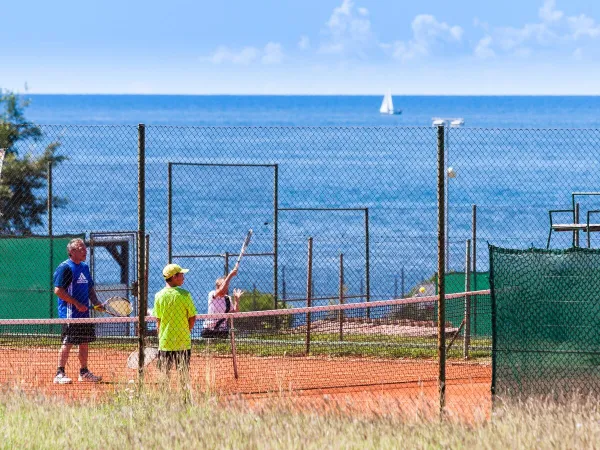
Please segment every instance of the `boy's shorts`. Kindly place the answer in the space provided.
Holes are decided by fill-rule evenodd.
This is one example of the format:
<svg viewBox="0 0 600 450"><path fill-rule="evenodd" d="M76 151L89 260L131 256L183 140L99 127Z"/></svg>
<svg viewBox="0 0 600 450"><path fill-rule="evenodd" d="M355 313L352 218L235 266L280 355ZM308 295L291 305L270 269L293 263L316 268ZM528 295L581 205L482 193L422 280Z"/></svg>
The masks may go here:
<svg viewBox="0 0 600 450"><path fill-rule="evenodd" d="M180 370L185 368L189 368L190 361L191 357L191 349L186 350L176 351L167 351L159 350L158 359L158 366L159 370L165 370L167 371L171 369L173 365Z"/></svg>
<svg viewBox="0 0 600 450"><path fill-rule="evenodd" d="M77 345L92 342L96 340L95 329L95 324L85 323L83 324L63 324L62 327L61 340L62 344L70 344Z"/></svg>

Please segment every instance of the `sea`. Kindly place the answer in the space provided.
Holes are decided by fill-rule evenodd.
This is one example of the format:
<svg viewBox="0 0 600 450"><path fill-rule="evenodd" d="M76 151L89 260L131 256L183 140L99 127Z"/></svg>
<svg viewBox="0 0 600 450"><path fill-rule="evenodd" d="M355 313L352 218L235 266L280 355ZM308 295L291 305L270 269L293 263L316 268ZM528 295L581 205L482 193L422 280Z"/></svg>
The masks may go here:
<svg viewBox="0 0 600 450"><path fill-rule="evenodd" d="M464 118L466 126L499 128L600 128L600 97L570 96L394 96L394 108L403 110L401 115L382 115L378 112L382 97L378 96L245 96L223 95L206 96L166 95L29 95L31 103L26 116L35 122L44 124L85 125L134 125L140 123L151 125L198 126L378 126L430 126L433 117Z"/></svg>
<svg viewBox="0 0 600 450"><path fill-rule="evenodd" d="M569 207L571 191L599 191L600 97L570 96L394 96L394 106L402 115L380 115L381 96L274 96L58 95L31 95L26 118L57 135L63 151L69 158L55 174L56 193L69 200L69 205L54 212L55 232L136 229L136 168L137 124L147 125L148 197L147 227L150 235L150 292L161 289L160 269L166 261L166 162L279 164L279 208L279 241L278 294L290 300L287 305L301 306L306 293L308 237L314 237L313 295L332 298L315 304L335 303L339 287L339 254L345 253L345 293L360 299L386 299L406 295L429 280L437 268L436 138L432 118L464 118L464 126L447 134L447 163L459 174L447 184L449 251L449 271L464 271L465 241L472 236L472 205L477 205L477 270L488 269L487 244L517 248L546 247L549 208ZM201 313L205 311L205 297L223 268L223 258L205 256L237 252L248 228L256 230L249 252L258 255L245 258L236 287L273 292L272 245L272 167L238 172L221 169L176 167L173 202L174 261L192 268L187 281ZM98 271L97 280L106 284L114 283L114 277ZM569 246L569 239L553 236L553 246ZM307 212L293 208L332 208L340 211ZM90 161L105 162L104 166L90 167ZM363 208L368 208L368 232ZM369 232L369 255L364 246ZM100 256L109 267L110 256Z"/></svg>

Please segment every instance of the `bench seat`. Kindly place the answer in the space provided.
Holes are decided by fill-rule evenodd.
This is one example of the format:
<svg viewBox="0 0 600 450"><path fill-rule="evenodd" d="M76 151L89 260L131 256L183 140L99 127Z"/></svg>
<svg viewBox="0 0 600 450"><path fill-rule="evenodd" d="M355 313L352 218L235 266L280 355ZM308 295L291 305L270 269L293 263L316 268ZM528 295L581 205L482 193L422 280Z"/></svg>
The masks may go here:
<svg viewBox="0 0 600 450"><path fill-rule="evenodd" d="M588 232L588 225L585 223L576 224L574 223L559 223L555 224L552 224L552 230L557 232L574 231L579 231ZM596 232L600 231L600 224L596 223L590 223L589 226L589 232Z"/></svg>

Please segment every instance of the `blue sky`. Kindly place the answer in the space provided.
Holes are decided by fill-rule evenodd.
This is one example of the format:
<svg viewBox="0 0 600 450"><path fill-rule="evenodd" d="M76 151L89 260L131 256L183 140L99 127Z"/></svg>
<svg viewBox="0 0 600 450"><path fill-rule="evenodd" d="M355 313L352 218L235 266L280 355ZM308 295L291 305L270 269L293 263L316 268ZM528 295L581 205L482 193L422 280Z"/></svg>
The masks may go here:
<svg viewBox="0 0 600 450"><path fill-rule="evenodd" d="M30 93L250 94L380 94L390 88L394 94L464 95L543 94L600 95L600 0L429 0L425 2L394 0L260 0L198 1L172 0L168 2L127 0L49 1L31 0L25 3L6 0L1 9L3 18L0 30L0 87L22 92L26 83Z"/></svg>

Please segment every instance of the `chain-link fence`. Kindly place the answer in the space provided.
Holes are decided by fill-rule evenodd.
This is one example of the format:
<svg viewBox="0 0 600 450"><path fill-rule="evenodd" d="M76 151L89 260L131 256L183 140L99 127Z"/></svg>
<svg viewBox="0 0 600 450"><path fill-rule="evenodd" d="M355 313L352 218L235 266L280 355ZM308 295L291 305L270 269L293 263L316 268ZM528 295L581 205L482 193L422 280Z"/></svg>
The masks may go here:
<svg viewBox="0 0 600 450"><path fill-rule="evenodd" d="M215 280L231 272L246 232L252 228L254 236L231 287L245 290L239 301L239 312L337 305L426 297L417 304L401 302L388 311L360 307L347 316L334 309L325 316L302 313L232 326L226 318L218 330L239 330L237 338L215 343L201 336L206 323L214 325L220 318L198 318L189 336L192 353L231 359L233 344L245 355L265 358L298 353L280 346L301 336L300 345L309 358L324 342L335 343L337 350L320 352L331 358L363 358L388 362L397 358L438 366L442 343L446 349L440 370L403 367L405 377L388 388L402 398L401 387L427 391L436 399L438 379L446 388L446 404L451 408L468 409L491 402L492 328L490 297L486 293L489 265L487 243L514 248L571 246L580 233L590 232L590 246L595 244L594 228L585 224L598 196L578 196L575 208L572 192L594 192L599 167L595 151L600 141L600 130L579 130L359 127L130 127L42 126L40 140L19 142L4 161L0 198L4 235L23 246L23 235L51 235L57 239L29 240L31 247L46 245L34 258L16 262L10 252L0 255L4 267L20 266L20 280L11 279L11 270L2 272L8 281L0 286L3 350L20 353L9 320L58 319L54 266L68 258L62 236L82 235L88 247L88 262L100 302L114 295L130 299L136 316L156 315L154 294L164 288L163 267L170 262L189 269L183 288L190 292L194 314L225 313L226 302L212 307L209 292L219 290ZM160 327L150 318L140 340L137 320L95 326L98 339L89 344L96 372L122 379L136 378L137 372L120 361L140 345L159 346ZM35 158L57 143L56 153L68 158L43 168L44 177L32 189L39 202L37 214L27 230L15 226L14 217L35 213L24 209L16 156ZM55 326L55 334L47 335L38 379L53 381L63 328ZM449 275L443 294L483 288L481 295L451 297L446 301L443 327L438 320L437 275L440 259ZM354 332L352 347L341 343L348 334L340 317L374 326L372 332ZM269 386L293 390L298 381L290 384L274 367ZM384 385L383 378L356 377L354 385ZM40 306L22 300L32 288L39 292ZM395 352L359 352L357 348L378 348L399 347ZM437 251L439 234L446 235L448 245ZM558 210L554 226L549 223L549 211ZM235 311L234 298L229 299L229 312ZM43 260L51 242L52 256ZM68 367L77 367L73 354ZM217 376L231 376L225 368ZM91 317L105 317L94 310ZM437 177L441 166L446 176Z"/></svg>

